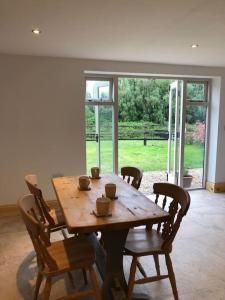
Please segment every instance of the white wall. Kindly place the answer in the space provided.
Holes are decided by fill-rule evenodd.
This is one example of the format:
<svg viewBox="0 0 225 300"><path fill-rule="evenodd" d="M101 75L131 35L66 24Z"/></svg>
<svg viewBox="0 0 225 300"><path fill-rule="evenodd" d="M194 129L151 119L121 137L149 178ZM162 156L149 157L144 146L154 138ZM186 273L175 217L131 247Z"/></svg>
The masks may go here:
<svg viewBox="0 0 225 300"><path fill-rule="evenodd" d="M216 166L215 182L225 182L225 87L224 80L225 80L223 77L223 81L221 85L221 90L220 92L221 96L218 119L214 118L211 123L216 123L219 119L218 130L218 138Z"/></svg>
<svg viewBox="0 0 225 300"><path fill-rule="evenodd" d="M64 174L78 174L82 173L84 169L85 159L83 155L85 146L84 141L84 119L82 95L83 91L82 87L83 81L79 70L67 60L55 60L26 57L0 56L0 97L1 101L0 118L0 135L1 145L0 168L0 203L14 203L26 190L23 179L24 175L28 173L37 173L47 193L48 197L52 198L52 194L48 192L51 188L50 179L52 175L57 173Z"/></svg>
<svg viewBox="0 0 225 300"><path fill-rule="evenodd" d="M83 97L84 93L84 70L99 71L175 75L187 75L217 77L213 81L214 88L213 93L213 107L211 119L213 126L209 129L212 142L210 145L209 174L210 181L225 181L225 159L223 159L223 149L225 149L224 123L225 117L225 70L221 68L211 68L154 64L68 59L6 55L0 55L0 139L1 143L0 150L0 205L15 203L17 199L27 191L23 179L24 175L28 173L35 173L39 176L41 185L47 197L51 200L54 196L50 181L52 175L59 174L71 175L85 173L85 138ZM220 127L217 123L221 118ZM217 143L217 134L220 139ZM221 82L222 88L219 92Z"/></svg>
<svg viewBox="0 0 225 300"><path fill-rule="evenodd" d="M210 107L209 124L210 122L209 133L208 154L209 159L208 160L208 169L207 180L210 182L216 182L217 166L218 147L217 146L218 142L219 118L220 99L221 93L221 78L212 78L211 98Z"/></svg>

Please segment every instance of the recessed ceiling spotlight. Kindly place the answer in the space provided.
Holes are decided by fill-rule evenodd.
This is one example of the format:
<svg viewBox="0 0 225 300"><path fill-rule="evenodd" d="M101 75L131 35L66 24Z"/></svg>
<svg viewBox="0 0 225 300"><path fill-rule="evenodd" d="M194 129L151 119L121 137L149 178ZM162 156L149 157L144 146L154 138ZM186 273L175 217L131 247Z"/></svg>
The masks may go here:
<svg viewBox="0 0 225 300"><path fill-rule="evenodd" d="M41 34L41 30L37 28L33 28L35 29L32 29L32 33L36 35L40 35Z"/></svg>
<svg viewBox="0 0 225 300"><path fill-rule="evenodd" d="M194 48L200 47L199 46L199 44L192 44L191 47Z"/></svg>

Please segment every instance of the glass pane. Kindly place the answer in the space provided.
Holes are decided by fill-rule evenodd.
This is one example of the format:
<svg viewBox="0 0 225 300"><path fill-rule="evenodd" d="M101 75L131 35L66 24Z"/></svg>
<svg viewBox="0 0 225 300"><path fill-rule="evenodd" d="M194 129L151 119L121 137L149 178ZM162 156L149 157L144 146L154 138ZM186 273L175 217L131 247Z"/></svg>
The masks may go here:
<svg viewBox="0 0 225 300"><path fill-rule="evenodd" d="M85 99L90 101L93 100L97 100L104 101L111 100L110 89L110 81L92 80L86 80L86 95Z"/></svg>
<svg viewBox="0 0 225 300"><path fill-rule="evenodd" d="M87 174L90 174L90 168L96 166L100 166L102 173L113 172L113 152L112 119L112 106L98 106L86 105L85 109L86 117L86 156Z"/></svg>
<svg viewBox="0 0 225 300"><path fill-rule="evenodd" d="M206 83L198 83L194 82L196 83L187 83L187 100L200 101L205 101L207 100L206 89Z"/></svg>
<svg viewBox="0 0 225 300"><path fill-rule="evenodd" d="M169 95L169 88L172 80L135 78L119 78L118 83L118 96L119 104L118 108L119 112L118 117L118 154L119 172L122 167L127 165L134 166L141 169L144 173L140 189L144 193L148 195L152 192L152 187L154 182L166 181L168 138L168 117Z"/></svg>
<svg viewBox="0 0 225 300"><path fill-rule="evenodd" d="M199 188L203 186L204 159L205 147L206 120L206 116L207 106L188 106L186 110L185 136L184 155L184 169L183 186L186 188Z"/></svg>
<svg viewBox="0 0 225 300"><path fill-rule="evenodd" d="M100 162L101 172L105 173L109 172L113 172L113 147L112 126L112 107L110 106L99 106L99 112L100 132Z"/></svg>
<svg viewBox="0 0 225 300"><path fill-rule="evenodd" d="M96 132L96 126L95 111L95 107L93 106L86 105L85 110L86 130L86 160L87 174L91 173L90 172L91 167L96 166L97 158L97 145L95 136Z"/></svg>

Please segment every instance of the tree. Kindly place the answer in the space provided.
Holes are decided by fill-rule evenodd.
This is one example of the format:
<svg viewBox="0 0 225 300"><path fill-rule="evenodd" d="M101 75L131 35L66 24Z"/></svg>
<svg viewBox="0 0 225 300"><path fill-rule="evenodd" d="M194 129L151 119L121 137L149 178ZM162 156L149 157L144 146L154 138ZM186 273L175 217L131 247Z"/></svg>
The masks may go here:
<svg viewBox="0 0 225 300"><path fill-rule="evenodd" d="M168 119L168 101L169 93L168 95L169 85L172 80L150 79L137 79L119 78L119 121L142 121L151 122L159 124L164 124Z"/></svg>

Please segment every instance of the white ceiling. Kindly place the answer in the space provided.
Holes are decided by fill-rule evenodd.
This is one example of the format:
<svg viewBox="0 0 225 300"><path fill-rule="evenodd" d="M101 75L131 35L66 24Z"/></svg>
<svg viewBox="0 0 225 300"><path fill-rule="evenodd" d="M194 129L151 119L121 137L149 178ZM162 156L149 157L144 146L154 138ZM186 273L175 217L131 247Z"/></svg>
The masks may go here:
<svg viewBox="0 0 225 300"><path fill-rule="evenodd" d="M82 58L133 61L215 66L225 66L225 0L88 0L0 0L0 53L21 54ZM33 27L39 27L42 31L41 36L34 36L31 32ZM193 43L197 43L201 46L195 50L189 47Z"/></svg>

